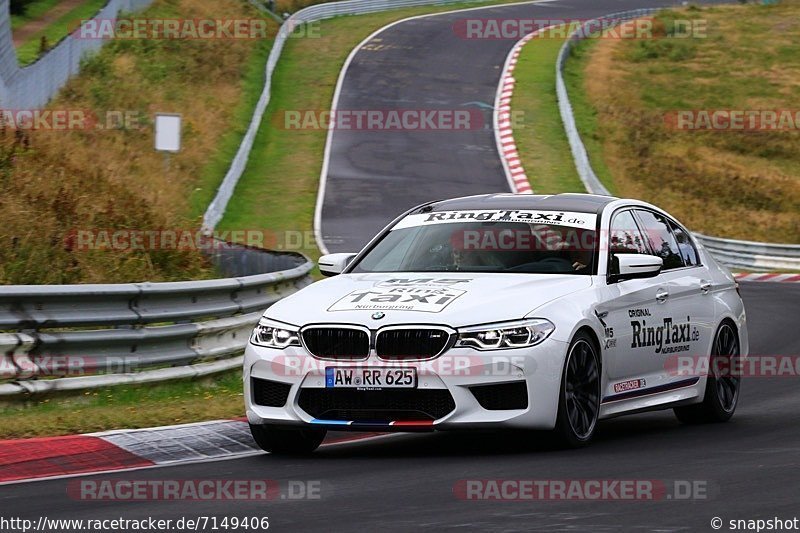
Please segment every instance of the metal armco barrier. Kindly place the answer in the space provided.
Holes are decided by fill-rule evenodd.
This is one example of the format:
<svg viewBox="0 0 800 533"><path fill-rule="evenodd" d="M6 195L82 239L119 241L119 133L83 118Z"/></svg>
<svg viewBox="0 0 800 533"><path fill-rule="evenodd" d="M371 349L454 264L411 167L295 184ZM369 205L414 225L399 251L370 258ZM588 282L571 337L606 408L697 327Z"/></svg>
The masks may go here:
<svg viewBox="0 0 800 533"><path fill-rule="evenodd" d="M764 243L717 238L695 233L695 236L716 259L730 267L755 271L782 270L800 270L800 245ZM571 35L560 50L556 67L556 88L559 108L577 171L587 191L596 194L610 195L609 191L600 181L590 163L587 151L578 131L571 104L563 77L563 70L572 49L588 32L586 28L595 25L596 21L589 21ZM654 14L662 9L640 9L611 14L601 18L607 23L620 22Z"/></svg>
<svg viewBox="0 0 800 533"><path fill-rule="evenodd" d="M712 255L722 262L733 267L751 271L787 270L800 271L800 245L787 245L735 240L712 237L696 233L695 235Z"/></svg>
<svg viewBox="0 0 800 533"><path fill-rule="evenodd" d="M283 271L224 279L179 282L48 286L0 286L0 329L7 333L0 333L0 380L13 380L0 385L0 397L58 390L68 390L196 376L240 366L242 353L253 327L267 307L311 282L310 272L314 264L297 254L297 266Z"/></svg>
<svg viewBox="0 0 800 533"><path fill-rule="evenodd" d="M129 383L142 383L205 375L242 366L241 354L264 308L311 282L312 263L303 257L299 262L285 254L264 254L252 249L216 252L213 258L223 272L239 277L206 281L56 286L0 286L0 398L55 391L87 389ZM101 47L103 40L79 39L71 34L32 65L20 69L12 41L8 0L0 0L0 107L28 110L43 107L78 69L85 54ZM204 219L204 229L213 229L220 220L246 163L270 96L271 77L286 40L298 25L342 15L365 14L403 7L460 2L465 0L350 0L312 6L295 13L281 28L268 58L263 90L242 143ZM109 0L94 19L113 19L121 11L135 11L148 6L152 0ZM281 268L278 272L246 276L240 273L270 270Z"/></svg>

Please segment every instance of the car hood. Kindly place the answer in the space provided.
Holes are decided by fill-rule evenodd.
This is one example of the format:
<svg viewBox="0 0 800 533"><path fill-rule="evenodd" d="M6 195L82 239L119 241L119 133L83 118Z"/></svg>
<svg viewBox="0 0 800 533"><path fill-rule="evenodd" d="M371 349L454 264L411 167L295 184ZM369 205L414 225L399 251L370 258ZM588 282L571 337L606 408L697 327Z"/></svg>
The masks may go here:
<svg viewBox="0 0 800 533"><path fill-rule="evenodd" d="M265 316L283 322L299 326L315 323L346 323L372 326L407 323L422 323L446 325L457 327L523 318L529 313L544 304L591 286L591 276L548 274L424 273L343 274L317 282L277 302L266 311Z"/></svg>

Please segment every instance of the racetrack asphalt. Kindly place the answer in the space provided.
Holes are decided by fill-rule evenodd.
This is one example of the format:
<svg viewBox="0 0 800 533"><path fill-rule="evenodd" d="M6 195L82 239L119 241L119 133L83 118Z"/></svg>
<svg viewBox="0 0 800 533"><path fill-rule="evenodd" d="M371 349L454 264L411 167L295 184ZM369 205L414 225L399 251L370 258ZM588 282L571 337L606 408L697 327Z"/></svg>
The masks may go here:
<svg viewBox="0 0 800 533"><path fill-rule="evenodd" d="M97 480L256 479L320 481L320 499L259 501L80 501L66 491L76 481L62 478L0 487L0 508L4 517L102 519L124 518L269 517L271 531L360 531L434 529L513 531L711 531L711 517L748 519L797 516L800 467L800 431L797 410L800 400L798 378L746 378L736 416L730 423L687 427L678 423L670 411L639 414L601 422L596 442L584 450L561 451L539 442L536 434L472 433L440 433L401 435L322 448L309 458L287 458L265 454L229 460L75 478ZM477 131L460 138L438 131L430 137L370 132L347 132L344 139L335 134L323 221L324 235L351 236L331 252L357 248L399 210L426 200L458 195L509 190L497 156L491 131ZM358 52L341 91L362 109L375 105L409 108L425 104L449 106L471 101L493 102L499 69L513 41L456 42L465 48L459 55L453 52L450 30L455 13L394 26L379 36L392 45L379 54ZM564 480L576 479L691 480L708 486L708 499L684 501L574 501L504 502L460 500L453 487L463 479L519 479ZM800 355L797 318L800 314L800 283L742 283L748 315L751 355ZM542 7L516 6L480 11L480 17L585 17L662 3L624 0L566 1ZM370 91L370 86L394 87L389 94Z"/></svg>
<svg viewBox="0 0 800 533"><path fill-rule="evenodd" d="M39 518L128 519L156 518L269 516L271 531L356 531L450 529L505 531L711 531L710 520L717 516L725 520L797 516L800 467L800 428L796 422L800 393L797 377L753 378L744 380L739 406L731 423L683 427L669 411L646 413L602 421L596 441L586 449L565 452L537 442L537 434L453 433L399 434L377 439L325 447L309 458L288 458L265 454L236 459L76 478L95 480L220 480L271 479L283 486L289 481L320 481L319 499L258 501L80 501L66 492L75 479L55 479L0 487L0 506L5 517ZM707 499L684 501L484 501L462 500L454 496L454 486L463 479L527 479L550 480L597 479L651 480L668 484L675 480L700 482L707 487ZM742 289L747 307L752 355L800 354L796 317L800 315L800 284L744 283Z"/></svg>
<svg viewBox="0 0 800 533"><path fill-rule="evenodd" d="M509 192L510 188L498 155L492 124L492 108L505 59L517 39L464 39L464 19L504 19L567 20L588 19L626 10L681 4L677 1L653 0L559 0L554 2L521 4L447 13L403 22L386 28L358 49L346 70L335 107L340 110L437 110L443 113L466 109L483 117L482 123L476 118L466 130L421 131L417 130L335 129L330 137L329 155L318 230L329 252L357 252L374 235L400 213L424 202L474 194ZM536 191L536 168L529 168L533 187Z"/></svg>

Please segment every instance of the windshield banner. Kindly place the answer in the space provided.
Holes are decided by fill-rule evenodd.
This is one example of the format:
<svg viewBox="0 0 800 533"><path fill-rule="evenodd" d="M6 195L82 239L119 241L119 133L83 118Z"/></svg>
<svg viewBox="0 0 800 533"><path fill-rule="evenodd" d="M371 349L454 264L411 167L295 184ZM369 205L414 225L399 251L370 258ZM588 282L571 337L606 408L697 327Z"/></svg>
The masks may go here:
<svg viewBox="0 0 800 533"><path fill-rule="evenodd" d="M547 225L564 226L594 230L596 222L596 214L591 213L555 211L527 210L465 210L461 211L452 211L434 212L408 215L393 227L391 231L407 228L440 224L474 222L509 222L524 223L536 225Z"/></svg>

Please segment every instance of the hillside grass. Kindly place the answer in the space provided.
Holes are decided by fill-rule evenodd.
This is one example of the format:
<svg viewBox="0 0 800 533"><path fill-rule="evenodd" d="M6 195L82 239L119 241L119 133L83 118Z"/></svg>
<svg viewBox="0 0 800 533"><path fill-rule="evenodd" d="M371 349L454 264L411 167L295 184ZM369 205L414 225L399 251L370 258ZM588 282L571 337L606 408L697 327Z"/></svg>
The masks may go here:
<svg viewBox="0 0 800 533"><path fill-rule="evenodd" d="M796 109L800 96L800 0L786 0L780 4L693 8L660 14L656 26L658 38L646 40L596 40L584 43L569 63L566 75L578 122L596 172L617 194L644 199L667 209L694 230L716 236L760 241L800 243L800 130L747 132L680 130L667 126L666 117L679 110L765 110ZM706 38L666 39L675 19L705 19L708 30Z"/></svg>
<svg viewBox="0 0 800 533"><path fill-rule="evenodd" d="M322 3L329 3L325 0L275 0L274 5L274 12L280 15L284 13L289 13L291 14L303 8ZM267 0L261 0L265 5L269 5Z"/></svg>
<svg viewBox="0 0 800 533"><path fill-rule="evenodd" d="M100 283L180 280L214 277L216 273L199 250L87 251L70 248L68 236L76 229L193 230L201 225L196 202L210 200L235 152L262 85L264 64L273 38L265 40L113 40L83 63L81 74L71 80L48 106L48 110L90 110L103 120L109 110L130 114L136 122L118 129L0 130L0 284ZM238 0L222 0L212 4L199 0L158 0L139 16L155 18L214 18L224 11L229 18L263 17L254 7ZM153 150L153 116L156 111L182 114L182 152L167 157ZM275 33L278 25L269 20Z"/></svg>

